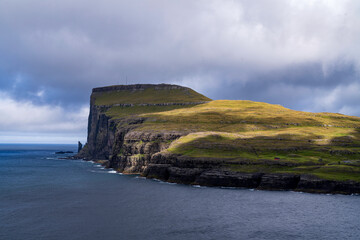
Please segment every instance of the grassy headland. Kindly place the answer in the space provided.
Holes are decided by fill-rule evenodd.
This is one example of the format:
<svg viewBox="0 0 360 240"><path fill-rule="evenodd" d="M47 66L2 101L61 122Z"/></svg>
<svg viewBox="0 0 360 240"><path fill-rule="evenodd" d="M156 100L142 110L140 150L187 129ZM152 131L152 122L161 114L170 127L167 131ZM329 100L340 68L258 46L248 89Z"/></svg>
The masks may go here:
<svg viewBox="0 0 360 240"><path fill-rule="evenodd" d="M322 178L336 180L351 180L360 181L360 118L333 113L313 113L291 110L278 105L248 101L238 101L224 100L212 101L190 89L176 89L160 90L151 88L140 91L129 92L123 91L104 93L96 97L96 105L128 104L132 106L111 106L105 114L115 119L140 117L146 120L137 126L139 131L163 132L168 131L180 131L186 133L186 135L174 141L166 151L195 158L204 158L225 161L228 169L241 172L288 173L311 174ZM154 105L165 103L196 103L210 101L202 104L171 105Z"/></svg>

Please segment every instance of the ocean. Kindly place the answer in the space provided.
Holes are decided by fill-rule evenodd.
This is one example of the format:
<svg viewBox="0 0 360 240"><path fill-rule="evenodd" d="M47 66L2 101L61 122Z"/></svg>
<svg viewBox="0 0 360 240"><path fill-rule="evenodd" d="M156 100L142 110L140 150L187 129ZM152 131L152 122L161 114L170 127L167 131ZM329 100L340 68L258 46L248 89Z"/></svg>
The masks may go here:
<svg viewBox="0 0 360 240"><path fill-rule="evenodd" d="M128 240L135 239L197 239L343 239L360 239L360 196L313 194L284 191L260 191L248 189L232 189L192 186L166 183L154 180L145 179L135 175L122 175L92 162L58 159L64 155L56 155L54 151L76 151L77 145L20 145L0 144L0 239L4 240L75 239L93 240L120 239Z"/></svg>

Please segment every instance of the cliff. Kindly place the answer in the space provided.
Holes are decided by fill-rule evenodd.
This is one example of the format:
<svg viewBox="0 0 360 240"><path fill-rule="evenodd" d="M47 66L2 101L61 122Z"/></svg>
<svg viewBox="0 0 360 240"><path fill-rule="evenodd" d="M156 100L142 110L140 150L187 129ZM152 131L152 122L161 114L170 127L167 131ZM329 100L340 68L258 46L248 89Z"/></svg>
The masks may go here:
<svg viewBox="0 0 360 240"><path fill-rule="evenodd" d="M169 146L169 142L178 138L188 131L166 131L153 133L153 131L136 131L144 122L146 118L139 116L144 113L158 112L181 108L185 108L210 101L210 99L188 88L175 85L165 84L154 85L148 84L137 84L135 85L124 85L94 88L90 98L90 112L88 122L88 132L87 143L78 155L79 157L91 159L103 159L110 160L112 165L119 165L130 172L134 172L139 167L133 167L123 164L134 159L143 159L144 155L150 155L165 149Z"/></svg>
<svg viewBox="0 0 360 240"><path fill-rule="evenodd" d="M214 101L186 87L166 84L153 85L149 84L136 84L94 88L90 100L90 108L87 143L77 157L99 161L108 167L124 173L134 173L171 182L211 186L238 187L277 190L288 190L329 193L360 193L360 118L330 113L309 113L291 110L278 105L247 101Z"/></svg>

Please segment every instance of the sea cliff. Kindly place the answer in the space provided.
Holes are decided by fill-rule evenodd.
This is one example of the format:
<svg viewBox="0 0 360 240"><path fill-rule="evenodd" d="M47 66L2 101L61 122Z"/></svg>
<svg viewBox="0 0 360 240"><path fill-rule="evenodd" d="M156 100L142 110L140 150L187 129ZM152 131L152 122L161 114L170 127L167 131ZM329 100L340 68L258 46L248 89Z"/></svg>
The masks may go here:
<svg viewBox="0 0 360 240"><path fill-rule="evenodd" d="M153 85L149 84L136 84L94 88L90 98L90 108L87 143L76 157L97 161L122 173L139 174L148 178L156 178L164 181L197 185L248 188L274 190L288 190L325 193L341 193L345 194L360 193L360 118L336 114L323 113L317 114L294 111L275 105L246 101L214 101L186 87L166 84Z"/></svg>

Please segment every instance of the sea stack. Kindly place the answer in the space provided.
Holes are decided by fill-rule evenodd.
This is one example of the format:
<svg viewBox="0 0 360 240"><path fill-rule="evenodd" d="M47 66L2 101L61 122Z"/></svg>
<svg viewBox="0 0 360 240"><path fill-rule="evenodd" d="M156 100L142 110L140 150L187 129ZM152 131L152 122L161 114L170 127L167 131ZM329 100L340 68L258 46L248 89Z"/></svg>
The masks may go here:
<svg viewBox="0 0 360 240"><path fill-rule="evenodd" d="M82 144L79 140L78 142L78 154L81 150L82 148Z"/></svg>

